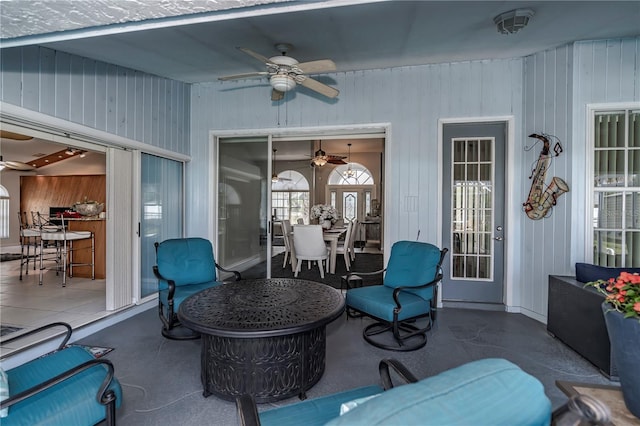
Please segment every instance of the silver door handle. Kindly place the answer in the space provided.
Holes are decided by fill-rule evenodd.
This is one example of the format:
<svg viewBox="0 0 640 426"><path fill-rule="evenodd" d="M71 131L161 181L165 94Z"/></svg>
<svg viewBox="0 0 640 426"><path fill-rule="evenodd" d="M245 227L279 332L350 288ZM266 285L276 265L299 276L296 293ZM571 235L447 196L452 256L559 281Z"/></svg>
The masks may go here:
<svg viewBox="0 0 640 426"><path fill-rule="evenodd" d="M499 241L503 241L503 237L502 236L498 236L493 238L495 239L493 240Z"/></svg>

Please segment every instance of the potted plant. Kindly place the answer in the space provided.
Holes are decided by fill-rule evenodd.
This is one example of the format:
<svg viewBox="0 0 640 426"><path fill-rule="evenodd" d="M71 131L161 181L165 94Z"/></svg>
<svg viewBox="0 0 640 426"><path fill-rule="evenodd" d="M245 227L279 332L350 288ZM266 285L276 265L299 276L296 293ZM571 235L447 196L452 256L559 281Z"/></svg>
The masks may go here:
<svg viewBox="0 0 640 426"><path fill-rule="evenodd" d="M630 412L640 419L640 274L636 273L621 272L619 277L591 282L585 285L595 287L599 292L605 295L605 301L601 304L613 353L613 358L616 365L625 403Z"/></svg>
<svg viewBox="0 0 640 426"><path fill-rule="evenodd" d="M329 205L318 204L311 207L310 216L311 219L318 219L319 224L324 228L327 229L331 228L332 224L336 222L339 217L337 210L333 206Z"/></svg>

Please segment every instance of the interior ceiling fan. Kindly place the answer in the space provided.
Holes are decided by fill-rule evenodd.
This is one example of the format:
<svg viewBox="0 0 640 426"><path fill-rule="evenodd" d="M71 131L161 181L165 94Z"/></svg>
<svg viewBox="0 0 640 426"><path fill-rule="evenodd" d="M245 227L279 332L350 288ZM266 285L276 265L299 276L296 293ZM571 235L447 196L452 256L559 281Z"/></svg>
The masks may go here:
<svg viewBox="0 0 640 426"><path fill-rule="evenodd" d="M278 101L284 98L284 93L293 89L299 84L327 97L334 98L339 94L339 90L318 81L308 76L308 74L316 74L328 72L336 70L336 65L331 59L325 59L299 63L295 58L286 55L292 48L292 44L280 43L275 45L276 49L281 52L281 56L275 56L268 58L249 49L242 47L238 47L238 49L265 64L268 71L255 72L219 77L219 80L224 81L268 76L272 88L272 93L271 97L272 101Z"/></svg>
<svg viewBox="0 0 640 426"><path fill-rule="evenodd" d="M4 161L3 157L0 154L0 170L4 168L15 170L26 171L34 170L34 167L30 165L23 162L17 161ZM3 130L0 130L0 138L16 140L25 141L33 139L33 137Z"/></svg>
<svg viewBox="0 0 640 426"><path fill-rule="evenodd" d="M322 150L322 142L320 139L319 144L319 149L315 152L310 164L312 168L313 167L318 166L320 167L328 163L331 164L340 165L347 164L343 159L348 157L328 154Z"/></svg>

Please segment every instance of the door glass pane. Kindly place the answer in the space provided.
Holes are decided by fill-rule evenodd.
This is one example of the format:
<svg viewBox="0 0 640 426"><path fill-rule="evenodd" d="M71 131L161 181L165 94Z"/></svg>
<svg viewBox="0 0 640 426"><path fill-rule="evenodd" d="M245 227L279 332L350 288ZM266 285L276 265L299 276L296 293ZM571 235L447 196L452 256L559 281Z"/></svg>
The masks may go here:
<svg viewBox="0 0 640 426"><path fill-rule="evenodd" d="M344 191L343 194L343 217L345 221L351 221L357 218L357 198L358 192L348 192Z"/></svg>
<svg viewBox="0 0 640 426"><path fill-rule="evenodd" d="M493 208L491 195L494 188L493 139L471 139L454 139L452 146L452 155L454 159L451 184L452 198L451 237L453 254L452 259L452 277L485 280L493 279L491 266L493 253L492 227ZM454 256L457 254L465 254L465 256Z"/></svg>
<svg viewBox="0 0 640 426"><path fill-rule="evenodd" d="M183 234L183 162L176 161L143 153L141 159L141 195L142 199L141 208L140 236L141 242L141 297L145 297L157 291L157 282L152 269L156 262L154 243L159 242L172 238L181 238Z"/></svg>
<svg viewBox="0 0 640 426"><path fill-rule="evenodd" d="M269 160L268 139L264 137L255 138L224 138L219 140L218 151L218 223L217 260L220 265L231 268L243 262L253 259L267 260L268 240L268 219L273 213L268 202L269 188L272 182L268 174ZM276 214L280 220L284 214L284 209L276 206ZM271 270L267 266L266 271Z"/></svg>

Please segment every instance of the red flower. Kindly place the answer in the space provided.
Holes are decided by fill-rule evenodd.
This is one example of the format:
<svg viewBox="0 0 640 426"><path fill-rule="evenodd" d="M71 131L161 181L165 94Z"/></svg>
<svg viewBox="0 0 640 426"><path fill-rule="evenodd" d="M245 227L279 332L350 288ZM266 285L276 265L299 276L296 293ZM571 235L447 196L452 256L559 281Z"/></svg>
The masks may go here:
<svg viewBox="0 0 640 426"><path fill-rule="evenodd" d="M605 302L610 305L612 309L622 313L627 318L635 318L640 320L640 274L636 273L632 274L628 272L621 272L619 277L587 283L585 286L593 286L601 293L605 295Z"/></svg>

